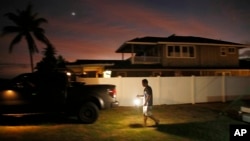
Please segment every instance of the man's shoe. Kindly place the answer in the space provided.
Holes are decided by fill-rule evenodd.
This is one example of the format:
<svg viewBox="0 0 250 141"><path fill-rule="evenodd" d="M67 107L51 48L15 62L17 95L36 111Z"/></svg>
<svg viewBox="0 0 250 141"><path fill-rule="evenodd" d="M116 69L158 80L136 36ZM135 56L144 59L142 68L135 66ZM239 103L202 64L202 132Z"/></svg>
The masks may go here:
<svg viewBox="0 0 250 141"><path fill-rule="evenodd" d="M160 120L157 120L155 123L156 126L158 126L160 122Z"/></svg>

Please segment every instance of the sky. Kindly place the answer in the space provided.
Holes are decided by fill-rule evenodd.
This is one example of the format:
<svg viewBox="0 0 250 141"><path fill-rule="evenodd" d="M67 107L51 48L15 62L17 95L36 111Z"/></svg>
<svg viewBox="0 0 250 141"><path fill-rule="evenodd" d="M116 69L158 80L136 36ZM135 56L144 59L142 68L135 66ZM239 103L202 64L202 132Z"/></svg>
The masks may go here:
<svg viewBox="0 0 250 141"><path fill-rule="evenodd" d="M0 3L0 29L7 25L14 25L3 15L8 12L13 12L17 9L24 10L30 1L33 5L33 11L38 13L40 17L46 18L49 22L40 26L46 30L45 34L57 50L57 55L62 55L68 62L73 62L79 59L104 59L113 60L122 59L122 55L115 52L123 43L137 37L153 36L158 37L167 37L173 34L181 36L195 36L246 44L250 42L250 0L155 0L65 0L2 0ZM15 45L12 53L7 52L9 45L15 34L0 37L0 77L9 78L21 73L31 71L28 51L26 43L24 39L19 43ZM41 60L42 56L42 52L46 46L36 41L40 53L34 54L34 60L35 64Z"/></svg>

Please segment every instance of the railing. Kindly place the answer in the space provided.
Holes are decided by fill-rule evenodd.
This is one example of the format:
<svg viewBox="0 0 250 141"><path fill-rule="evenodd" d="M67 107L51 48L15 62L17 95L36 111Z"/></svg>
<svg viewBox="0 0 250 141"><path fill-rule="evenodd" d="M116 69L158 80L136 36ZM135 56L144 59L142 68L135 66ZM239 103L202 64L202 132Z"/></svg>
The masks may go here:
<svg viewBox="0 0 250 141"><path fill-rule="evenodd" d="M130 59L133 65L134 64L157 64L161 63L161 61L160 57L150 56L133 56L135 57L131 57Z"/></svg>

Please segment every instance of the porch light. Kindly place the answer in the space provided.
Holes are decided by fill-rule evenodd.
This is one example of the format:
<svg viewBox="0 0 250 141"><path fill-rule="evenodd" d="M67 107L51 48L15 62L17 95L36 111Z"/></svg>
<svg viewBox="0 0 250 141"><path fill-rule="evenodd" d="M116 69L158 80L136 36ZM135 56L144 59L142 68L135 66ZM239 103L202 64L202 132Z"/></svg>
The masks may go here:
<svg viewBox="0 0 250 141"><path fill-rule="evenodd" d="M112 71L111 70L107 70L103 72L103 77L106 78L110 78L111 76Z"/></svg>
<svg viewBox="0 0 250 141"><path fill-rule="evenodd" d="M69 72L65 73L68 75L66 76L71 76L71 73Z"/></svg>

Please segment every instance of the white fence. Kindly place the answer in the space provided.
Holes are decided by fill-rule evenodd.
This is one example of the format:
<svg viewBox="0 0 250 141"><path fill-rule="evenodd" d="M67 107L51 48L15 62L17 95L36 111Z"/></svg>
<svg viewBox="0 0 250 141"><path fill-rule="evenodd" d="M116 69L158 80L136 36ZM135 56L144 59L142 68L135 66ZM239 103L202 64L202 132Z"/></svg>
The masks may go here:
<svg viewBox="0 0 250 141"><path fill-rule="evenodd" d="M193 76L189 77L128 77L106 78L77 78L77 81L82 82L89 84L112 84L116 85L117 95L117 99L121 106L134 106L133 101L137 94L142 94L144 89L141 83L141 79L148 79L149 83L153 90L154 105L169 104L184 104L189 103L196 104L194 103L217 102L222 101L220 102L230 101L240 97L249 98L250 96L250 77L234 77L230 76L208 77L200 77Z"/></svg>

